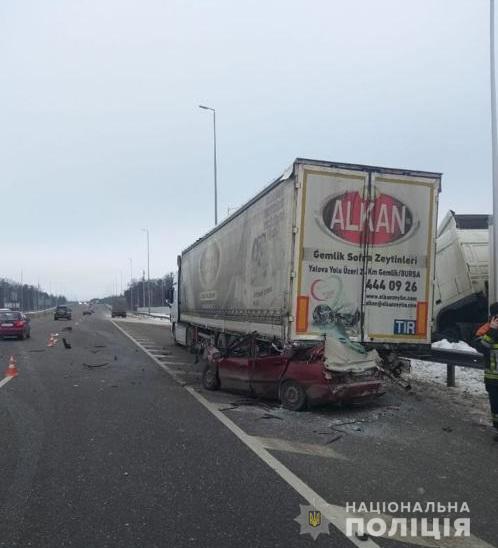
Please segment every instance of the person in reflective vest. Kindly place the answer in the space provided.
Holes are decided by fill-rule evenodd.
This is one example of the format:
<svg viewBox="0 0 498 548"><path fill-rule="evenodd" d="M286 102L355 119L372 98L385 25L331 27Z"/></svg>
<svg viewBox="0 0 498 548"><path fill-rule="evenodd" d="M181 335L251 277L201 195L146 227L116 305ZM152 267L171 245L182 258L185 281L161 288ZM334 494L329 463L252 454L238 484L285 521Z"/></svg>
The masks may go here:
<svg viewBox="0 0 498 548"><path fill-rule="evenodd" d="M489 318L487 322L480 326L476 332L475 337L480 338L488 332L490 328L490 322L492 317L494 316L498 316L498 303L493 303L490 307L489 314Z"/></svg>
<svg viewBox="0 0 498 548"><path fill-rule="evenodd" d="M485 373L484 375L485 385L489 398L491 410L493 426L498 430L498 337L498 303L494 303L490 308L490 318L487 329L480 328L479 332L484 332L480 338L481 346L486 359Z"/></svg>

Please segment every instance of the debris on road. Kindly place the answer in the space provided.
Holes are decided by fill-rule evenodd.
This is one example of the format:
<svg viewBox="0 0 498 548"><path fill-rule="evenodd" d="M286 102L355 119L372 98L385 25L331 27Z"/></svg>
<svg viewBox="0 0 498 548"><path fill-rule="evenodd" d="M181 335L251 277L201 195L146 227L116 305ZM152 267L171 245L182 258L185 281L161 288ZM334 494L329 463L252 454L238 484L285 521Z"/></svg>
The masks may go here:
<svg viewBox="0 0 498 548"><path fill-rule="evenodd" d="M109 362L105 362L97 364L89 364L84 362L83 365L90 368L95 368L102 367L109 364Z"/></svg>
<svg viewBox="0 0 498 548"><path fill-rule="evenodd" d="M256 420L265 419L272 419L283 420L283 418L269 413L264 413L264 414L256 419Z"/></svg>
<svg viewBox="0 0 498 548"><path fill-rule="evenodd" d="M63 337L62 339L63 343L65 349L71 349L72 347L70 343L70 342L67 341L66 338Z"/></svg>
<svg viewBox="0 0 498 548"><path fill-rule="evenodd" d="M342 438L343 436L343 434L339 434L329 440L325 442L325 446L326 445L330 444Z"/></svg>

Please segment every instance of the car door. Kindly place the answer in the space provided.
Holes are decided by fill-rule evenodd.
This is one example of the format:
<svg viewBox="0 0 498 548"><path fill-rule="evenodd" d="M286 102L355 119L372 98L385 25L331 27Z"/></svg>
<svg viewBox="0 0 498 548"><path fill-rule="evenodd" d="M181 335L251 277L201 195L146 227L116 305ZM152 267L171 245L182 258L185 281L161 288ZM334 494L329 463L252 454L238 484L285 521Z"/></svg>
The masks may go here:
<svg viewBox="0 0 498 548"><path fill-rule="evenodd" d="M250 371L250 385L253 392L256 396L272 399L278 398L278 391L280 380L286 368L287 360L279 355L258 357L254 359Z"/></svg>
<svg viewBox="0 0 498 548"><path fill-rule="evenodd" d="M251 359L248 355L247 357L230 357L222 358L218 366L218 375L222 388L225 389L240 392L247 392L250 390L249 373Z"/></svg>
<svg viewBox="0 0 498 548"><path fill-rule="evenodd" d="M218 362L218 374L221 385L223 389L245 392L250 391L250 365L252 361L253 347L253 342L251 337L246 337L230 347L227 351L227 355Z"/></svg>

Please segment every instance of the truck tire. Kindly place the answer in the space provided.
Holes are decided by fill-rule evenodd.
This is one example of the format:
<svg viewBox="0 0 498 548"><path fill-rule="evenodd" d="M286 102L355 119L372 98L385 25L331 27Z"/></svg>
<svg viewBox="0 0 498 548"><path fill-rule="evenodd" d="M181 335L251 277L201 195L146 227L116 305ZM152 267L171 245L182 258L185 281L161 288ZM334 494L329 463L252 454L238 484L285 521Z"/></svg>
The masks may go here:
<svg viewBox="0 0 498 548"><path fill-rule="evenodd" d="M284 408L294 411L301 411L305 409L307 402L306 393L303 387L297 381L289 380L283 383L280 387L279 394L280 400Z"/></svg>
<svg viewBox="0 0 498 548"><path fill-rule="evenodd" d="M218 390L220 386L220 383L217 369L210 365L207 365L204 370L202 376L202 384L205 389L212 391Z"/></svg>

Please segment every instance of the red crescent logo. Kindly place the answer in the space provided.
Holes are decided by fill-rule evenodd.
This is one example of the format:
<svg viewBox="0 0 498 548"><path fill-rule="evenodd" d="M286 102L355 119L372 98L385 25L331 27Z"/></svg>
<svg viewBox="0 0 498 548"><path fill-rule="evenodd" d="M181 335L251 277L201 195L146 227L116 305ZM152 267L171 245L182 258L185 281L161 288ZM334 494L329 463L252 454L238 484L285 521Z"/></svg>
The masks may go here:
<svg viewBox="0 0 498 548"><path fill-rule="evenodd" d="M318 301L323 301L327 299L319 298L315 293L315 287L318 283L324 281L321 279L317 279L312 283L310 288L310 292L313 298Z"/></svg>

